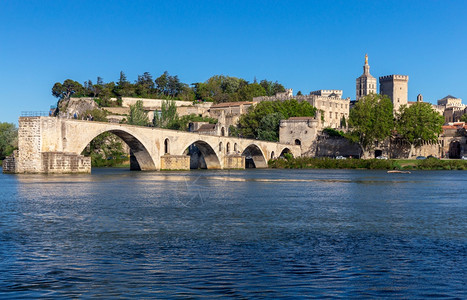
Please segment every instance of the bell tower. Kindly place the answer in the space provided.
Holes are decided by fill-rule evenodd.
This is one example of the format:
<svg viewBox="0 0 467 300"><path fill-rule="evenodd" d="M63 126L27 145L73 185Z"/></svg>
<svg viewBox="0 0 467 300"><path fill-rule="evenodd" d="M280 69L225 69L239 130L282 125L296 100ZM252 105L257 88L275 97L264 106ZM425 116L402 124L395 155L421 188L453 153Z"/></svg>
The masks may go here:
<svg viewBox="0 0 467 300"><path fill-rule="evenodd" d="M359 77L356 80L356 100L358 100L363 97L371 93L377 94L376 93L376 88L377 84L376 82L376 78L371 75L369 71L370 67L368 63L368 56L369 55L365 54L365 62L363 68L363 74Z"/></svg>

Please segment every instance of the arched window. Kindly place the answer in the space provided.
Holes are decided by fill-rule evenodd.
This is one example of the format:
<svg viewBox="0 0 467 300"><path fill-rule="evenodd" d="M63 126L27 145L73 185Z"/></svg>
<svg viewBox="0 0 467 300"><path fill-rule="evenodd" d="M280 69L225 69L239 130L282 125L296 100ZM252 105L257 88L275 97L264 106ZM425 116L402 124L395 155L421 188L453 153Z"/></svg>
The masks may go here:
<svg viewBox="0 0 467 300"><path fill-rule="evenodd" d="M274 159L275 153L273 150L271 153L271 159Z"/></svg>
<svg viewBox="0 0 467 300"><path fill-rule="evenodd" d="M225 129L223 126L221 129L221 136L225 136Z"/></svg>
<svg viewBox="0 0 467 300"><path fill-rule="evenodd" d="M228 142L226 146L226 152L229 153L230 151L230 142Z"/></svg>
<svg viewBox="0 0 467 300"><path fill-rule="evenodd" d="M220 142L219 145L219 152L222 152L222 142Z"/></svg>
<svg viewBox="0 0 467 300"><path fill-rule="evenodd" d="M169 154L170 152L169 144L169 140L167 137L164 142L164 154Z"/></svg>
<svg viewBox="0 0 467 300"><path fill-rule="evenodd" d="M298 139L295 140L295 145L301 145L301 141Z"/></svg>
<svg viewBox="0 0 467 300"><path fill-rule="evenodd" d="M238 150L237 145L238 144L234 143L234 152L237 152Z"/></svg>

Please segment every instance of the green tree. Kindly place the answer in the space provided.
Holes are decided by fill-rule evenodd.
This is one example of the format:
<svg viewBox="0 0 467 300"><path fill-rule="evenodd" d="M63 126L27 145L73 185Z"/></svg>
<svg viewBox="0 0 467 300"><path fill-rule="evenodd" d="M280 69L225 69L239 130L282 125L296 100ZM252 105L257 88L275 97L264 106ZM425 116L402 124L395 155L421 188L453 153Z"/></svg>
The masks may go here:
<svg viewBox="0 0 467 300"><path fill-rule="evenodd" d="M135 87L136 94L140 97L151 97L152 94L154 94L154 82L150 73L146 72L142 75L138 75L138 78L136 82Z"/></svg>
<svg viewBox="0 0 467 300"><path fill-rule="evenodd" d="M254 97L262 96L266 96L266 92L262 86L260 84L256 83L246 85L239 90L238 95L239 101L252 101Z"/></svg>
<svg viewBox="0 0 467 300"><path fill-rule="evenodd" d="M275 112L277 113L272 113L265 116L260 120L258 129L257 130L257 138L261 140L272 141L279 141L279 132L280 120L284 120L284 116L279 112Z"/></svg>
<svg viewBox="0 0 467 300"><path fill-rule="evenodd" d="M130 114L127 123L131 125L145 126L149 123L147 114L144 110L143 106L143 102L139 99L134 105L130 105Z"/></svg>
<svg viewBox="0 0 467 300"><path fill-rule="evenodd" d="M169 75L167 71L165 71L162 75L155 79L156 87L156 88L158 92L159 93L167 96L168 94L168 79Z"/></svg>
<svg viewBox="0 0 467 300"><path fill-rule="evenodd" d="M0 160L2 160L13 152L13 150L17 149L18 137L18 130L15 125L15 124L4 122L0 124Z"/></svg>
<svg viewBox="0 0 467 300"><path fill-rule="evenodd" d="M126 97L133 96L133 92L134 93L132 84L128 81L126 76L124 72L122 70L120 73L119 80L113 90L114 94L118 97Z"/></svg>
<svg viewBox="0 0 467 300"><path fill-rule="evenodd" d="M365 157L366 152L374 148L374 144L376 141L380 142L390 136L394 127L393 105L390 99L386 96L382 96L378 94L369 94L358 101L355 106L350 112L348 123L351 129L350 134L346 136L351 140L359 144L362 153L361 157Z"/></svg>
<svg viewBox="0 0 467 300"><path fill-rule="evenodd" d="M178 119L178 117L177 108L174 100L165 100L162 104L160 112L155 111L154 115L153 122L154 127L164 128L168 128L171 127L171 129L177 129L172 127L176 126L174 124Z"/></svg>
<svg viewBox="0 0 467 300"><path fill-rule="evenodd" d="M66 79L63 83L57 82L54 85L52 89L52 95L60 99L69 99L72 95L76 94L80 94L84 92L84 88L83 87L79 82L71 80L72 79Z"/></svg>
<svg viewBox="0 0 467 300"><path fill-rule="evenodd" d="M401 106L398 114L397 115L396 128L397 132L406 142L410 144L410 151L408 157L409 159L412 155L414 148L420 146L425 142L437 142L439 134L442 132L442 126L444 123L444 117L432 108L430 103L417 102L408 107L405 105Z"/></svg>
<svg viewBox="0 0 467 300"><path fill-rule="evenodd" d="M274 96L276 93L285 92L285 88L281 83L280 85L277 81L275 82L269 81L265 79L261 80L260 84L264 89L266 93L267 96Z"/></svg>
<svg viewBox="0 0 467 300"><path fill-rule="evenodd" d="M467 113L463 115L462 115L460 119L461 122L467 122Z"/></svg>

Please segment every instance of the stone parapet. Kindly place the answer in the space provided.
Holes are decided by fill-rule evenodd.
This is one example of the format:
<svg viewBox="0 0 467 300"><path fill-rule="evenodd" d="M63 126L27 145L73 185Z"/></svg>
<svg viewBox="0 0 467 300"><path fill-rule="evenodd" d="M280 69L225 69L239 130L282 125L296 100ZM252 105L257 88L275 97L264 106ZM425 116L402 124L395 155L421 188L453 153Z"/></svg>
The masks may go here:
<svg viewBox="0 0 467 300"><path fill-rule="evenodd" d="M379 81L385 81L402 80L407 81L409 80L409 76L407 75L385 75L387 76L383 76L379 77Z"/></svg>

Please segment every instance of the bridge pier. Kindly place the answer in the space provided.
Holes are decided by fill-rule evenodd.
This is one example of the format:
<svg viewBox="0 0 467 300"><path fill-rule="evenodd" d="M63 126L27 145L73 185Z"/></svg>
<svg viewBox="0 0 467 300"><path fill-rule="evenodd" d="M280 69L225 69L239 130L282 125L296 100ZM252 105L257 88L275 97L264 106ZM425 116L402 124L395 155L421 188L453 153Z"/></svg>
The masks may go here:
<svg viewBox="0 0 467 300"><path fill-rule="evenodd" d="M229 155L224 157L224 169L245 169L245 157L241 155Z"/></svg>

